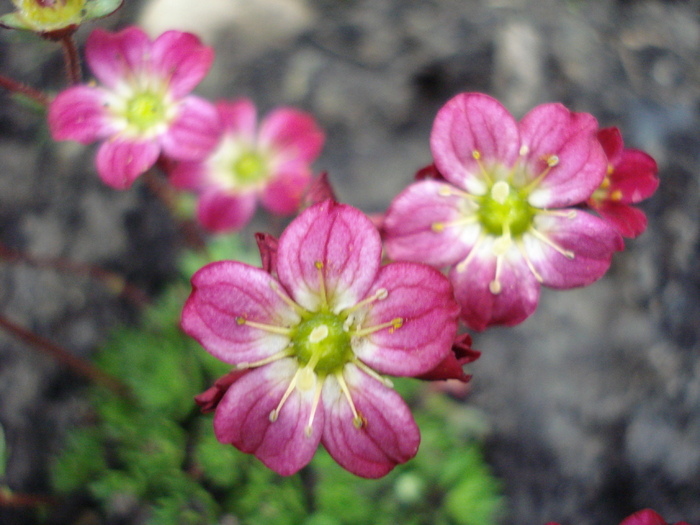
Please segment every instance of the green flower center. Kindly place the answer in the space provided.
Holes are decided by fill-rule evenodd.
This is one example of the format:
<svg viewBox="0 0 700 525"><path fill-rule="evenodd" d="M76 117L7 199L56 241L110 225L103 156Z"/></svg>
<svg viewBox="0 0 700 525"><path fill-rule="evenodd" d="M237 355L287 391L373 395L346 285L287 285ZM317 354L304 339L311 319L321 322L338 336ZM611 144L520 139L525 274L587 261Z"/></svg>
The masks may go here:
<svg viewBox="0 0 700 525"><path fill-rule="evenodd" d="M46 31L60 28L79 23L82 17L82 11L86 4L87 0L21 0L15 2L22 17L25 21L37 30Z"/></svg>
<svg viewBox="0 0 700 525"><path fill-rule="evenodd" d="M125 112L125 116L130 126L141 132L145 132L166 120L166 107L162 96L149 92L145 92L138 94L128 101Z"/></svg>
<svg viewBox="0 0 700 525"><path fill-rule="evenodd" d="M265 178L267 173L267 169L266 164L260 154L254 151L246 151L235 159L232 164L231 169L235 182L239 185L243 186L255 184Z"/></svg>
<svg viewBox="0 0 700 525"><path fill-rule="evenodd" d="M291 337L292 344L299 362L303 365L310 364L317 374L324 375L339 369L352 358L351 339L350 335L344 327L344 320L337 315L326 312L313 314L297 326Z"/></svg>
<svg viewBox="0 0 700 525"><path fill-rule="evenodd" d="M515 237L524 233L530 228L535 212L534 208L527 202L526 194L515 190L506 181L498 181L491 188L490 192L481 199L477 214L480 222L488 233L497 236L501 236L508 232Z"/></svg>

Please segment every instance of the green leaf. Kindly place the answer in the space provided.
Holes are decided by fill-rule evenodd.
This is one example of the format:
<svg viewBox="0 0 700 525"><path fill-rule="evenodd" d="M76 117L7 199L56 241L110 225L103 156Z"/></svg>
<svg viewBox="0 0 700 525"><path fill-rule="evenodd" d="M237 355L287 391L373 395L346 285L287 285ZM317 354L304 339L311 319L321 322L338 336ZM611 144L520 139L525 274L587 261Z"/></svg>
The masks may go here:
<svg viewBox="0 0 700 525"><path fill-rule="evenodd" d="M6 473L6 469L8 457L9 453L8 453L6 441L2 425L0 425L0 478L4 477Z"/></svg>
<svg viewBox="0 0 700 525"><path fill-rule="evenodd" d="M88 0L85 6L84 19L87 20L105 17L116 11L122 4L124 0Z"/></svg>
<svg viewBox="0 0 700 525"><path fill-rule="evenodd" d="M101 439L99 429L95 427L83 427L75 429L68 435L63 453L54 460L52 472L53 485L57 491L65 493L83 488L91 481L98 478L107 468L104 452L104 448Z"/></svg>

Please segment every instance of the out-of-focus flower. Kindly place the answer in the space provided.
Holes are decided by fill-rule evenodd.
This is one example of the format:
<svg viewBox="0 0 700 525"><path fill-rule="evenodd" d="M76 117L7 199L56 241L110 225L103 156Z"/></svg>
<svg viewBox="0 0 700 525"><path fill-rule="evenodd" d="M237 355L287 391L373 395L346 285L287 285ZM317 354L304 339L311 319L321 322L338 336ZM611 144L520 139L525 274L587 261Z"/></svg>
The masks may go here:
<svg viewBox="0 0 700 525"><path fill-rule="evenodd" d="M588 206L593 209L612 224L624 237L633 238L638 236L646 229L647 221L644 212L630 205L638 203L652 195L658 187L659 183L657 165L653 158L646 153L636 149L625 149L622 137L617 127L603 128L598 133L598 138L608 158L607 173L600 186L587 201Z"/></svg>
<svg viewBox="0 0 700 525"><path fill-rule="evenodd" d="M608 270L613 252L624 247L620 235L604 220L573 207L586 201L601 183L606 173L607 159L596 137L597 122L590 114L571 112L559 103L537 106L518 123L497 100L483 94L467 93L454 97L438 112L431 135L431 145L435 166L422 174L427 178L411 185L394 199L382 223L387 253L391 259L427 263L437 267L451 267L449 274L465 323L479 331L497 323L512 326L523 321L536 309L541 285L561 289L587 285L601 277Z"/></svg>
<svg viewBox="0 0 700 525"><path fill-rule="evenodd" d="M670 525L656 512L650 509L644 509L633 514L624 519L619 525ZM675 525L690 525L686 522L683 521L675 523ZM549 522L544 525L559 525L557 522Z"/></svg>
<svg viewBox="0 0 700 525"><path fill-rule="evenodd" d="M96 156L97 171L105 183L117 189L127 189L136 178L154 165L161 154L175 160L198 160L203 158L216 146L222 127L214 104L189 94L208 72L214 57L213 49L203 45L195 35L177 31L166 31L152 42L140 28L132 27L116 33L95 29L88 38L85 50L87 64L103 86L78 85L61 92L50 105L48 120L53 137L57 140L75 140L84 144L102 140Z"/></svg>
<svg viewBox="0 0 700 525"><path fill-rule="evenodd" d="M218 146L208 157L200 162L181 162L171 172L171 183L180 188L196 191L199 195L197 215L204 227L213 232L220 232L241 229L252 218L259 199L269 212L279 215L289 215L297 212L303 194L312 177L310 165L318 156L324 141L324 135L311 115L292 108L277 108L262 120L258 129L256 109L251 100L242 99L231 102L220 102L216 105L224 127L223 137Z"/></svg>
<svg viewBox="0 0 700 525"><path fill-rule="evenodd" d="M204 266L192 279L193 291L184 308L181 326L211 354L247 373L225 380L225 393L219 402L217 391L212 391L201 401L209 407L215 405L214 429L218 440L257 456L265 465L283 475L293 474L310 461L320 441L339 465L357 475L370 478L382 477L396 465L415 456L421 436L409 410L384 375L417 376L432 370L449 355L456 334L458 310L448 281L438 270L416 263L395 263L380 267L382 247L378 232L359 210L329 200L306 209L283 233L276 249L264 248L275 260L276 275L235 261L224 261Z"/></svg>
<svg viewBox="0 0 700 525"><path fill-rule="evenodd" d="M48 38L58 38L62 35L73 32L84 22L93 19L100 18L110 15L121 6L124 0L12 0L17 10L0 17L0 26L7 28L36 32Z"/></svg>

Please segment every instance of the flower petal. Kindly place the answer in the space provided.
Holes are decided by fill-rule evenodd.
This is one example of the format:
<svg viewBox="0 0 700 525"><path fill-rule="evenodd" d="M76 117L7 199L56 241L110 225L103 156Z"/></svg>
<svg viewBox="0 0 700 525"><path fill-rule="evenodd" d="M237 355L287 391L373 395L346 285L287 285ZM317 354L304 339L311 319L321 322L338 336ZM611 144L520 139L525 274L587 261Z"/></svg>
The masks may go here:
<svg viewBox="0 0 700 525"><path fill-rule="evenodd" d="M516 246L512 246L504 256L498 280L501 288L500 293L494 294L490 289L490 283L494 280L496 273L496 258L493 254L493 239L488 237L476 249L476 253L470 255L468 264L463 267L459 264L452 268L449 274L449 278L453 285L456 299L461 308L461 317L470 328L481 331L492 325L514 326L528 318L535 310L539 301L540 286Z"/></svg>
<svg viewBox="0 0 700 525"><path fill-rule="evenodd" d="M592 115L585 113L576 113L569 111L564 105L558 104L542 104L529 112L519 124L523 145L528 149L524 160L528 168L526 172L531 177L530 182L547 170L547 174L530 194L528 199L531 205L541 208L562 207L573 205L586 200L601 183L607 171L607 158L596 136L597 128L597 121ZM557 162L552 166L548 165L548 160Z"/></svg>
<svg viewBox="0 0 700 525"><path fill-rule="evenodd" d="M242 229L252 218L256 210L257 196L253 193L233 195L212 187L200 195L197 207L197 216L202 225L210 232L218 233Z"/></svg>
<svg viewBox="0 0 700 525"><path fill-rule="evenodd" d="M437 169L449 181L461 188L478 195L484 194L487 188L483 178L482 166L489 170L497 164L507 167L512 166L518 157L520 142L517 122L503 105L495 99L487 95L479 93L464 93L454 97L439 110L434 122L430 139L431 149ZM475 159L475 151L479 154L480 160Z"/></svg>
<svg viewBox="0 0 700 525"><path fill-rule="evenodd" d="M359 429L353 424L354 414L336 379L330 375L325 382L322 396L325 410L325 424L323 432L322 443L332 457L345 469L356 475L367 478L378 478L384 476L398 464L404 463L416 455L420 441L419 430L407 406L397 393L380 382L362 372L354 365L348 364L345 368L343 374L355 407L364 423Z"/></svg>
<svg viewBox="0 0 700 525"><path fill-rule="evenodd" d="M259 136L260 144L263 148L268 148L286 159L298 159L310 163L316 159L320 153L325 139L324 133L317 125L312 115L292 108L278 108L265 117L261 124Z"/></svg>
<svg viewBox="0 0 700 525"><path fill-rule="evenodd" d="M295 387L284 403L275 422L270 420L270 413L277 408L298 369L296 361L292 359L284 359L251 371L232 384L218 405L214 420L214 429L217 439L223 443L231 443L243 452L253 454L272 470L283 476L292 475L310 462L318 446L324 426L324 412L322 402L318 406L314 415L311 435L307 435L306 430L311 414L314 390L302 391Z"/></svg>
<svg viewBox="0 0 700 525"><path fill-rule="evenodd" d="M619 525L667 525L666 521L656 512L650 509L644 509L633 514L624 519Z"/></svg>
<svg viewBox="0 0 700 525"><path fill-rule="evenodd" d="M445 267L457 262L465 257L478 238L481 228L475 224L460 224L464 217L464 212L459 208L469 205L469 201L450 193L453 187L449 184L432 180L425 180L410 185L393 200L385 216L382 228L384 233L385 245L389 258L399 261L409 261L426 263L436 267ZM435 224L454 225L436 231Z"/></svg>
<svg viewBox="0 0 700 525"><path fill-rule="evenodd" d="M288 327L297 324L301 320L273 288L277 283L266 271L235 261L222 261L209 264L198 271L192 278L193 290L184 307L182 317L183 330L198 341L208 352L225 362L233 364L250 363L272 356L286 348L290 340L288 336L241 324L236 320L241 319L278 327Z"/></svg>
<svg viewBox="0 0 700 525"><path fill-rule="evenodd" d="M209 71L214 59L214 50L202 44L199 38L193 34L179 31L166 31L153 42L151 54L153 73L164 79L168 79L170 92L174 98L183 97L193 90L196 85L200 83Z"/></svg>
<svg viewBox="0 0 700 525"><path fill-rule="evenodd" d="M58 94L49 106L48 119L49 126L52 136L56 140L74 140L84 144L88 144L97 140L105 138L115 131L109 121L109 116L104 107L106 95L102 89L80 85L65 90Z"/></svg>
<svg viewBox="0 0 700 525"><path fill-rule="evenodd" d="M613 225L619 232L623 236L629 238L635 238L645 231L647 226L647 218L643 211L630 205L619 203L606 201L595 207L595 209L602 217Z"/></svg>
<svg viewBox="0 0 700 525"><path fill-rule="evenodd" d="M221 101L217 102L216 106L226 133L244 137L248 142L253 143L255 139L257 124L257 114L256 107L250 99L243 98L232 101Z"/></svg>
<svg viewBox="0 0 700 525"><path fill-rule="evenodd" d="M214 105L203 99L193 96L187 96L178 104L178 114L166 133L160 139L164 153L174 160L191 161L203 160L216 146L221 136L222 128L218 113Z"/></svg>
<svg viewBox="0 0 700 525"><path fill-rule="evenodd" d="M140 73L149 67L148 59L151 49L151 43L146 33L137 27L129 27L117 33L111 33L100 28L93 30L86 41L85 52L86 60L92 72L102 84L110 88L114 88L129 78L132 73Z"/></svg>
<svg viewBox="0 0 700 525"><path fill-rule="evenodd" d="M153 140L140 141L117 137L106 141L99 147L96 157L96 165L98 173L102 180L111 187L118 189L127 189L138 176L144 173L154 165L160 153L160 146Z"/></svg>
<svg viewBox="0 0 700 525"><path fill-rule="evenodd" d="M201 190L207 186L207 167L204 162L190 161L174 162L174 166L168 174L168 179L172 185L179 189L195 191Z"/></svg>
<svg viewBox="0 0 700 525"><path fill-rule="evenodd" d="M311 311L317 311L325 301L336 312L353 305L365 295L375 279L381 261L381 242L378 232L369 219L360 210L328 200L304 210L286 229L279 240L277 271L280 279L297 303ZM321 290L325 287L325 299Z"/></svg>
<svg viewBox="0 0 700 525"><path fill-rule="evenodd" d="M626 149L621 155L619 163L614 166L614 170L610 177L611 185L609 189L611 193L617 190L621 193L620 203L637 203L651 196L659 186L659 180L657 176L658 169L655 160L643 151L632 149Z"/></svg>
<svg viewBox="0 0 700 525"><path fill-rule="evenodd" d="M615 229L604 220L577 209L574 217L547 215L536 215L534 221L534 227L558 249L529 233L524 234L523 240L526 252L533 265L542 278L544 285L558 289L567 289L590 284L600 278L608 270L613 252L623 249L623 241ZM573 251L573 259L563 255L561 251Z"/></svg>
<svg viewBox="0 0 700 525"><path fill-rule="evenodd" d="M378 372L398 376L414 376L428 372L436 366L450 354L457 329L459 308L453 297L451 285L445 276L435 269L425 265L407 262L390 264L381 268L375 282L370 290L372 294L383 288L388 292L386 298L375 301L367 309L367 313L361 322L363 330L390 322L398 318L402 320L400 328L386 328L364 337L353 338L353 350L360 359Z"/></svg>
<svg viewBox="0 0 700 525"><path fill-rule="evenodd" d="M296 212L299 208L301 199L311 180L312 175L307 163L303 161L298 160L285 163L283 166L277 168L272 178L266 186L262 195L262 202L264 207L273 214L282 215L290 215Z"/></svg>

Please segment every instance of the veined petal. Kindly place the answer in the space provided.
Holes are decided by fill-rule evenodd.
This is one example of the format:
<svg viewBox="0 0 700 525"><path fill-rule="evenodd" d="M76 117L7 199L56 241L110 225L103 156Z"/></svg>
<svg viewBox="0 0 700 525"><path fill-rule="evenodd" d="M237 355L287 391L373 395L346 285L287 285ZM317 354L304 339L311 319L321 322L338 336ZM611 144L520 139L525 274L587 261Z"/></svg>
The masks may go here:
<svg viewBox="0 0 700 525"><path fill-rule="evenodd" d="M391 260L421 262L437 267L445 267L457 262L465 257L478 238L481 229L477 222L460 224L469 214L471 210L462 209L469 205L462 197L449 193L453 187L449 184L432 180L425 180L410 185L393 200L384 218L383 229L387 254ZM435 224L445 225L440 231L436 231Z"/></svg>
<svg viewBox="0 0 700 525"><path fill-rule="evenodd" d="M231 443L243 452L253 454L272 470L283 476L292 475L310 462L317 448L324 426L324 402L320 402L314 414L311 435L307 435L306 429L310 418L313 403L314 389L303 391L295 387L284 402L276 420L271 422L270 413L278 407L298 368L296 359L284 359L251 371L232 384L218 405L214 420L214 429L217 439L223 443Z"/></svg>
<svg viewBox="0 0 700 525"><path fill-rule="evenodd" d="M216 106L226 133L242 137L248 142L254 143L257 125L257 114L256 107L250 99L243 98L232 101L221 101L217 102Z"/></svg>
<svg viewBox="0 0 700 525"><path fill-rule="evenodd" d="M608 159L609 164L614 165L618 163L624 148L624 144L620 130L616 127L601 128L597 133L597 137Z"/></svg>
<svg viewBox="0 0 700 525"><path fill-rule="evenodd" d="M182 317L182 327L187 334L193 337L210 353L221 360L232 364L251 363L270 357L285 349L289 343L289 337L239 323L240 319L272 326L287 327L297 324L300 318L279 295L284 290L275 291L276 281L266 271L235 261L222 261L209 264L198 271L192 278L193 290L184 307Z"/></svg>
<svg viewBox="0 0 700 525"><path fill-rule="evenodd" d="M477 195L483 194L487 191L482 166L489 170L497 164L507 167L512 166L518 157L520 142L517 122L503 105L495 99L487 95L479 93L464 93L454 97L440 109L435 119L430 138L431 149L437 169L448 181ZM475 151L481 159L475 159Z"/></svg>
<svg viewBox="0 0 700 525"><path fill-rule="evenodd" d="M560 103L538 105L526 115L519 124L522 143L527 152L524 158L526 173L532 181L547 169L547 174L530 194L528 200L532 206L541 208L562 207L574 205L586 200L601 183L607 171L607 158L596 136L597 128L597 121L592 115L585 113L573 113ZM553 166L547 163L556 159Z"/></svg>
<svg viewBox="0 0 700 525"><path fill-rule="evenodd" d="M619 233L604 220L582 211L577 210L573 218L549 215L537 215L534 220L534 227L553 244L546 243L529 233L523 235L524 246L530 260L543 279L543 284L551 288L564 289L587 285L602 277L609 267L613 252L623 249L623 242ZM573 252L573 259L564 255L559 250Z"/></svg>
<svg viewBox="0 0 700 525"><path fill-rule="evenodd" d="M115 131L110 123L109 115L104 106L106 95L104 91L98 88L83 85L79 85L67 89L58 94L49 106L48 119L49 126L52 136L56 140L74 140L84 144L88 144L97 140L105 138Z"/></svg>
<svg viewBox="0 0 700 525"><path fill-rule="evenodd" d="M257 202L257 196L253 193L235 195L212 188L201 193L197 206L197 218L208 231L216 233L238 230L242 229L251 219L255 213Z"/></svg>
<svg viewBox="0 0 700 525"><path fill-rule="evenodd" d="M402 320L400 328L386 328L363 337L353 339L353 352L364 362L378 372L398 376L416 376L427 372L435 367L450 353L457 329L459 308L452 295L452 288L446 277L435 269L425 265L413 263L392 263L381 268L370 293L380 289L386 289L388 296L372 303L362 321L363 328L381 325L398 318Z"/></svg>
<svg viewBox="0 0 700 525"><path fill-rule="evenodd" d="M271 212L278 215L290 215L296 212L299 208L301 199L311 180L311 172L307 163L300 160L295 160L286 163L276 169L272 178L266 186L262 194L262 202L264 207Z"/></svg>
<svg viewBox="0 0 700 525"><path fill-rule="evenodd" d="M375 279L381 261L381 243L379 234L369 219L360 210L328 200L310 207L301 214L286 228L279 241L277 272L280 280L290 292L296 302L311 311L317 311L327 298L327 304L336 312L353 305L366 294ZM322 296L321 288L325 288L326 298Z"/></svg>
<svg viewBox="0 0 700 525"><path fill-rule="evenodd" d="M363 422L359 429L354 423L354 415L348 401L335 378L330 375L325 381L322 395L325 411L325 424L323 432L322 443L332 457L345 469L356 475L367 478L378 478L384 476L398 464L404 463L416 455L420 441L419 430L406 404L396 392L358 369L355 365L348 364L342 373L347 385L354 405Z"/></svg>
<svg viewBox="0 0 700 525"><path fill-rule="evenodd" d="M615 165L613 173L610 177L611 184L609 192L619 191L621 195L620 202L625 203L637 203L651 196L659 186L659 180L657 176L658 169L655 160L643 151L632 149L627 149L622 152L619 163Z"/></svg>
<svg viewBox="0 0 700 525"><path fill-rule="evenodd" d="M455 291L455 297L461 308L461 317L468 327L480 331L494 325L514 326L528 318L536 310L540 292L540 285L516 246L512 246L504 256L498 279L501 288L500 293L494 294L490 289L490 284L496 277L496 258L493 254L493 240L488 238L477 248L477 252L470 256L469 263L464 267L458 264L451 269L449 276Z"/></svg>
<svg viewBox="0 0 700 525"><path fill-rule="evenodd" d="M202 160L210 153L217 144L221 136L222 129L218 113L214 105L203 99L193 96L187 96L179 103L177 116L170 126L168 130L160 139L165 154L175 160L192 161Z"/></svg>
<svg viewBox="0 0 700 525"><path fill-rule="evenodd" d="M137 140L118 137L113 139L106 140L99 148L96 157L96 163L98 174L105 183L116 189L127 189L138 176L144 173L154 165L160 153L160 147L155 140Z"/></svg>
<svg viewBox="0 0 700 525"><path fill-rule="evenodd" d="M119 32L112 33L99 28L93 30L86 41L85 52L86 60L91 70L97 79L107 87L113 88L149 67L149 59L151 48L151 43L146 33L137 27L129 27Z"/></svg>
<svg viewBox="0 0 700 525"><path fill-rule="evenodd" d="M324 133L317 125L312 115L292 108L278 108L270 113L261 123L259 136L260 144L263 148L269 148L284 158L295 158L309 163L315 160L320 153L325 139Z"/></svg>
<svg viewBox="0 0 700 525"><path fill-rule="evenodd" d="M153 42L151 54L153 73L169 81L169 88L174 98L179 98L191 92L197 84L201 82L208 72L214 59L214 50L202 44L199 38L193 34L179 31L166 31Z"/></svg>
<svg viewBox="0 0 700 525"><path fill-rule="evenodd" d="M645 231L647 226L647 218L643 211L627 204L605 201L594 208L601 216L615 227L623 237L631 238L635 238Z"/></svg>

